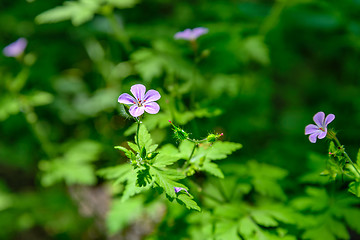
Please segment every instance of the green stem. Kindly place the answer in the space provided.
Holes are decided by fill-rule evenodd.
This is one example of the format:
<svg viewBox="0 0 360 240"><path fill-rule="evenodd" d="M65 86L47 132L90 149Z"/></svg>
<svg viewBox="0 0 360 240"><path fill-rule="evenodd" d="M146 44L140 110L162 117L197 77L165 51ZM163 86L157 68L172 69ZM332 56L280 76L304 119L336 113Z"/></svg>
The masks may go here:
<svg viewBox="0 0 360 240"><path fill-rule="evenodd" d="M141 149L139 141L139 133L140 125L141 123L139 119L135 118L137 122L138 126L137 124L136 138L136 142L139 149L139 153L141 150Z"/></svg>
<svg viewBox="0 0 360 240"><path fill-rule="evenodd" d="M207 139L206 138L201 140L199 140L187 138L188 139L185 139L189 141L197 144L202 143L207 141Z"/></svg>
<svg viewBox="0 0 360 240"><path fill-rule="evenodd" d="M194 145L191 153L188 159L185 163L183 167L183 169L185 169L190 165L190 161L194 153L196 148L197 148L198 144L199 143L194 143Z"/></svg>
<svg viewBox="0 0 360 240"><path fill-rule="evenodd" d="M360 176L360 173L357 167L345 151L344 149L344 154L346 159L349 161L356 171L359 176ZM336 145L340 148L342 148L342 146L336 136L334 136L333 139Z"/></svg>

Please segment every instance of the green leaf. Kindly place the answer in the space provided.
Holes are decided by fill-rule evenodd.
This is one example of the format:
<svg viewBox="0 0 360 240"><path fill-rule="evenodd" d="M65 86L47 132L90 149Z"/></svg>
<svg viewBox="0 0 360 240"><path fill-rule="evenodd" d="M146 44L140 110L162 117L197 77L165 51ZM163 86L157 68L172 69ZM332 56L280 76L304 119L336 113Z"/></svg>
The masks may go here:
<svg viewBox="0 0 360 240"><path fill-rule="evenodd" d="M37 92L32 92L32 93L26 96L26 100L33 106L40 106L49 104L53 101L54 97L53 95L47 92L39 91L35 91Z"/></svg>
<svg viewBox="0 0 360 240"><path fill-rule="evenodd" d="M243 147L242 146L242 145L238 143L227 142L223 142L219 141L217 142L216 142L211 146L207 152L206 157L209 159L214 160L218 160L226 158L229 155L233 152Z"/></svg>
<svg viewBox="0 0 360 240"><path fill-rule="evenodd" d="M182 187L186 189L188 189L188 188L181 184L176 182L175 181L171 179L173 177L171 173L169 174L163 170L159 169L155 167L151 167L150 169L150 173L154 178L155 182L162 188L169 197L174 198L176 197L176 194L174 190L174 187Z"/></svg>
<svg viewBox="0 0 360 240"><path fill-rule="evenodd" d="M320 239L332 240L336 240L335 236L329 230L326 226L327 225L322 225L321 227L305 230L304 234L302 236L303 239L319 240Z"/></svg>
<svg viewBox="0 0 360 240"><path fill-rule="evenodd" d="M138 152L139 152L139 148L138 147L135 143L129 142L127 142L129 146L133 151Z"/></svg>
<svg viewBox="0 0 360 240"><path fill-rule="evenodd" d="M201 209L194 200L192 200L193 198L191 197L186 193L179 192L177 198L178 202L182 203L183 204L189 209L193 209L199 211L201 211Z"/></svg>
<svg viewBox="0 0 360 240"><path fill-rule="evenodd" d="M152 178L149 172L149 167L144 168L146 169L141 169L137 171L137 178L136 185L140 187L144 187L148 184L151 183L152 179Z"/></svg>
<svg viewBox="0 0 360 240"><path fill-rule="evenodd" d="M49 186L61 181L65 181L68 185L77 184L82 184L91 185L96 182L94 167L89 163L96 160L102 149L101 145L95 141L85 140L80 142L74 143L69 143L64 146L65 149L68 148L63 157L57 158L47 161L39 161L39 167L43 172L41 179L42 186Z"/></svg>
<svg viewBox="0 0 360 240"><path fill-rule="evenodd" d="M135 159L135 156L133 152L121 146L115 146L114 148L124 152L127 157L132 160Z"/></svg>
<svg viewBox="0 0 360 240"><path fill-rule="evenodd" d="M9 95L1 95L0 98L0 121L2 121L6 119L11 115L17 114L20 110L20 105L18 99L13 96Z"/></svg>
<svg viewBox="0 0 360 240"><path fill-rule="evenodd" d="M35 18L35 21L40 24L47 23L51 23L58 22L66 20L71 20L74 26L78 26L92 19L95 13L100 5L100 1L94 0L79 0L81 1L71 2L70 1L64 2L64 6L59 6L52 9L46 11L42 13Z"/></svg>
<svg viewBox="0 0 360 240"><path fill-rule="evenodd" d="M253 236L257 231L259 227L254 222L251 218L247 217L245 217L241 219L238 224L239 227L239 231L241 235L247 238Z"/></svg>
<svg viewBox="0 0 360 240"><path fill-rule="evenodd" d="M200 168L200 170L206 171L207 172L215 176L220 178L224 178L224 176L221 170L218 166L217 164L210 162L210 160L206 160Z"/></svg>
<svg viewBox="0 0 360 240"><path fill-rule="evenodd" d="M102 149L102 145L94 141L89 140L85 140L77 143L72 143L72 145L69 150L65 153L64 157L67 161L82 162L88 162L96 160Z"/></svg>
<svg viewBox="0 0 360 240"><path fill-rule="evenodd" d="M137 219L138 219L142 212L144 207L143 204L143 200L140 198L135 198L125 202L120 199L114 200L111 205L110 209L107 215L106 223L108 231L112 235L123 229L125 227L131 224Z"/></svg>
<svg viewBox="0 0 360 240"><path fill-rule="evenodd" d="M140 124L139 134L138 138L140 147L145 147L148 152L150 152L150 146L152 145L152 141L150 133L149 133L144 124ZM137 137L135 135L135 142L137 141Z"/></svg>
<svg viewBox="0 0 360 240"><path fill-rule="evenodd" d="M215 235L217 240L230 240L228 239L234 240L238 240L242 239L238 236L238 226L236 222L235 221L227 220L223 220L221 221L217 221L215 224Z"/></svg>
<svg viewBox="0 0 360 240"><path fill-rule="evenodd" d="M250 36L244 40L244 51L248 58L256 61L264 65L268 65L270 61L269 52L269 50L267 46L264 42L264 37L262 36Z"/></svg>
<svg viewBox="0 0 360 240"><path fill-rule="evenodd" d="M253 211L251 212L251 216L255 221L256 222L260 225L267 227L274 227L278 226L278 222L268 213L260 210L261 211Z"/></svg>
<svg viewBox="0 0 360 240"><path fill-rule="evenodd" d="M354 208L350 208L348 209L342 209L342 212L346 221L347 224L354 230L358 233L360 233L360 220L359 222L360 216L360 209Z"/></svg>
<svg viewBox="0 0 360 240"><path fill-rule="evenodd" d="M180 159L181 159L181 156L179 154L175 155L172 155L164 154L163 151L160 150L160 152L156 157L154 161L153 166L160 168L166 167L166 166L174 164L174 163Z"/></svg>
<svg viewBox="0 0 360 240"><path fill-rule="evenodd" d="M357 154L357 158L356 163L359 168L360 168L360 148Z"/></svg>
<svg viewBox="0 0 360 240"><path fill-rule="evenodd" d="M139 1L137 0L106 0L106 2L120 9L129 8L131 8L135 6Z"/></svg>
<svg viewBox="0 0 360 240"><path fill-rule="evenodd" d="M360 197L360 182L354 181L349 184L349 187L348 191L358 197Z"/></svg>
<svg viewBox="0 0 360 240"><path fill-rule="evenodd" d="M97 171L97 173L98 175L110 180L114 179L118 179L117 180L118 183L123 182L128 178L124 177L125 176L131 171L133 170L132 166L129 164L123 164L113 167L104 168Z"/></svg>

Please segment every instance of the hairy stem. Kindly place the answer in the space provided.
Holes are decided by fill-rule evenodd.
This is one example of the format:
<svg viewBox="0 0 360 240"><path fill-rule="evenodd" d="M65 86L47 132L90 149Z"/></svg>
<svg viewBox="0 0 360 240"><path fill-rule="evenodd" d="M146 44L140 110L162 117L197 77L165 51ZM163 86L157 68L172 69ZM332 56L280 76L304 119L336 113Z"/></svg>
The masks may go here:
<svg viewBox="0 0 360 240"><path fill-rule="evenodd" d="M360 173L357 167L345 151L344 149L344 153L343 151L345 157L351 164L356 171L359 177L360 177ZM340 148L342 148L342 146L336 136L334 136L333 139L336 145Z"/></svg>

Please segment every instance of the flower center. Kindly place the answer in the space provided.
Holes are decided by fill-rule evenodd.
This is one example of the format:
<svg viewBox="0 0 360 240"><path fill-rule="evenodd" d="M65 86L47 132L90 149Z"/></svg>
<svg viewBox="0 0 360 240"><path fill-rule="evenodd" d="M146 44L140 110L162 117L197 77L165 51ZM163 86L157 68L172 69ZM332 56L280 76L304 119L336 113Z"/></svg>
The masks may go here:
<svg viewBox="0 0 360 240"><path fill-rule="evenodd" d="M138 101L137 100L137 105L138 107L142 107L146 100L143 100L137 99Z"/></svg>
<svg viewBox="0 0 360 240"><path fill-rule="evenodd" d="M320 127L319 129L323 131L324 132L325 132L324 128Z"/></svg>

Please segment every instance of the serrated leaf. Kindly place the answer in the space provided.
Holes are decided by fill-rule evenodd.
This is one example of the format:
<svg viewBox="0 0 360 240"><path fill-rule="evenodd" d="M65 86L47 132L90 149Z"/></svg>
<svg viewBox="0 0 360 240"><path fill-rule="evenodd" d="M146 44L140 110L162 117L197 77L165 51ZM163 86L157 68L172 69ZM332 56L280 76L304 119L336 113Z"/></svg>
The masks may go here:
<svg viewBox="0 0 360 240"><path fill-rule="evenodd" d="M175 181L174 180L174 179L178 179L179 175L175 175L176 171L162 170L157 168L152 166L151 168L150 166L150 174L153 176L154 180L158 185L158 186L162 188L169 197L174 198L176 197L176 194L174 190L174 187L180 187L184 188L188 190L189 189L185 186Z"/></svg>
<svg viewBox="0 0 360 240"><path fill-rule="evenodd" d="M214 160L218 160L226 158L229 155L233 152L243 147L242 146L242 145L238 143L228 142L222 142L218 141L213 144L207 152L206 157L209 159Z"/></svg>
<svg viewBox="0 0 360 240"><path fill-rule="evenodd" d="M148 188L149 184L147 187L141 187L137 186L136 181L137 183L137 175L136 171L131 171L126 175L127 179L125 180L127 180L126 184L121 200L124 201L128 200L131 197L135 195Z"/></svg>
<svg viewBox="0 0 360 240"><path fill-rule="evenodd" d="M150 146L152 145L152 141L150 133L149 133L144 124L140 124L139 134L138 138L140 147L145 147L147 151L150 151ZM137 136L135 136L135 143L137 140Z"/></svg>
<svg viewBox="0 0 360 240"><path fill-rule="evenodd" d="M133 160L135 157L134 153L133 152L129 150L124 147L120 146L115 146L114 148L124 152L125 154L128 158Z"/></svg>
<svg viewBox="0 0 360 240"><path fill-rule="evenodd" d="M138 152L139 152L139 148L138 147L135 143L129 142L127 142L129 146L133 151Z"/></svg>
<svg viewBox="0 0 360 240"><path fill-rule="evenodd" d="M177 155L171 155L163 154L163 152L160 152L156 157L154 161L153 166L160 168L166 167L166 166L174 164L174 163L180 159L181 159L181 156Z"/></svg>
<svg viewBox="0 0 360 240"><path fill-rule="evenodd" d="M359 168L360 168L360 148L357 154L357 158L356 163Z"/></svg>
<svg viewBox="0 0 360 240"><path fill-rule="evenodd" d="M179 193L177 197L177 201L178 200L182 203L189 209L193 209L199 211L201 211L201 209L194 200L191 200L194 198L190 197L187 193Z"/></svg>
<svg viewBox="0 0 360 240"><path fill-rule="evenodd" d="M207 159L199 169L207 172L215 176L220 178L224 178L224 176L221 170L218 166L217 164L213 163L208 160Z"/></svg>

